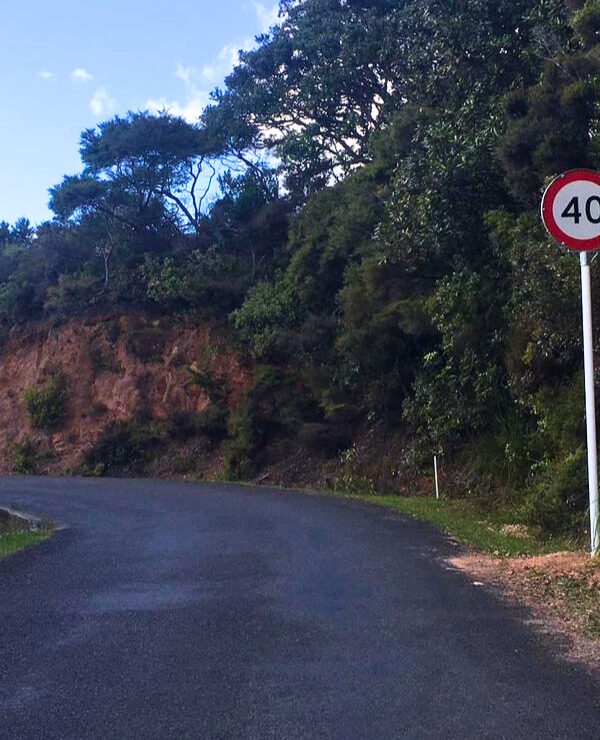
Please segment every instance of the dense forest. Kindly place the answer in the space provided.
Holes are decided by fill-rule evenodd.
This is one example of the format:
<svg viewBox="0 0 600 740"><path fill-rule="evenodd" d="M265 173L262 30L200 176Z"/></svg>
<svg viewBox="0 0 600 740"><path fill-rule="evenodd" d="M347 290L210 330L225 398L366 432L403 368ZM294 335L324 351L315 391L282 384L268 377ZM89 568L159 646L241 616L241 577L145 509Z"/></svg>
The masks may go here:
<svg viewBox="0 0 600 740"><path fill-rule="evenodd" d="M310 454L345 460L351 471L356 438L371 433L402 441L393 477L430 466L432 454L441 455L454 494L506 497L518 502L524 520L556 533L585 526L586 489L578 261L551 242L539 220L539 203L545 183L569 167L600 167L600 1L589 0L282 0L279 23L244 53L195 126L166 113L131 112L81 133L82 170L50 189L50 206L56 217L33 230L26 219L0 225L0 326L5 337L25 322L54 321L118 310L189 316L220 323L252 363L254 379L243 406L227 421L226 460L229 477L252 478L280 441Z"/></svg>

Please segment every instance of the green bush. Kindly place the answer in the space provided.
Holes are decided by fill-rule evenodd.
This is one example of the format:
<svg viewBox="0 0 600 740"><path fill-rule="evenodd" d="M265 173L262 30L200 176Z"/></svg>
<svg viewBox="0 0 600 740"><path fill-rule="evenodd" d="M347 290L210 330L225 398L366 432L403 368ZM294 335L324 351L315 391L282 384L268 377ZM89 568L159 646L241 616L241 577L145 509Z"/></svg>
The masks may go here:
<svg viewBox="0 0 600 740"><path fill-rule="evenodd" d="M231 417L229 427L230 438L225 445L225 477L229 479L240 480L250 479L256 475L259 468L262 443L261 435L257 431L247 407L242 409Z"/></svg>
<svg viewBox="0 0 600 740"><path fill-rule="evenodd" d="M23 442L15 444L13 454L13 472L24 475L31 475L35 473L36 469L36 464L38 453L36 444L30 438L26 438Z"/></svg>
<svg viewBox="0 0 600 740"><path fill-rule="evenodd" d="M41 388L32 387L27 388L24 393L25 404L31 425L35 428L50 432L59 428L63 425L66 415L66 405L68 398L68 379L65 373L61 371L56 371Z"/></svg>
<svg viewBox="0 0 600 740"><path fill-rule="evenodd" d="M198 434L197 427L197 413L180 410L174 410L170 415L167 424L167 433L170 438L175 440L182 441L192 438Z"/></svg>
<svg viewBox="0 0 600 740"><path fill-rule="evenodd" d="M586 514L588 502L588 488L586 452L581 448L543 471L539 480L530 490L525 501L523 513L525 521L530 525L539 527L543 532L552 535L578 534L584 532L586 525Z"/></svg>
<svg viewBox="0 0 600 740"><path fill-rule="evenodd" d="M228 477L244 479L255 475L266 456L266 451L273 442L285 439L297 439L302 424L309 424L322 421L323 415L303 382L303 378L299 373L268 365L261 365L256 368L253 382L242 405L230 419L229 428L229 438L225 447L225 472ZM308 432L304 441L309 444L317 431Z"/></svg>
<svg viewBox="0 0 600 740"><path fill-rule="evenodd" d="M175 411L171 414L167 426L167 432L172 439L183 441L196 436L206 436L213 443L219 442L227 436L227 410L221 406L213 404L200 413L189 412L180 410Z"/></svg>
<svg viewBox="0 0 600 740"><path fill-rule="evenodd" d="M160 424L153 422L145 422L136 419L115 422L106 427L96 444L84 455L84 472L100 475L118 473L135 473L142 472L145 465L153 456L164 442L165 438L164 431Z"/></svg>
<svg viewBox="0 0 600 740"><path fill-rule="evenodd" d="M214 442L220 441L226 437L228 432L227 422L228 416L227 410L219 405L213 404L198 415L197 421L199 434L204 435Z"/></svg>
<svg viewBox="0 0 600 740"><path fill-rule="evenodd" d="M307 422L301 425L298 434L299 441L310 451L327 457L335 456L348 447L350 443L350 436L348 432L344 432L335 428L330 424L319 422Z"/></svg>
<svg viewBox="0 0 600 740"><path fill-rule="evenodd" d="M216 376L214 372L207 366L201 366L197 363L192 363L188 369L192 377L192 380L195 385L199 386L212 402L214 404L220 404L224 403L228 395L229 390L225 380Z"/></svg>

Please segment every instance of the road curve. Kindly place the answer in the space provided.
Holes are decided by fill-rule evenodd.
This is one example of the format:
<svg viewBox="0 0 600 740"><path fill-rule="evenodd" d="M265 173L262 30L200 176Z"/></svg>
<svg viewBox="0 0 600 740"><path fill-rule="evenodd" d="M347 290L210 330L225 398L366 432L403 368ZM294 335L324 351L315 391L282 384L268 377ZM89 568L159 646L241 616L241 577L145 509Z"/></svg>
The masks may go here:
<svg viewBox="0 0 600 740"><path fill-rule="evenodd" d="M225 485L199 485L137 480L0 478L0 503L60 520L67 527L43 545L0 562L0 739L5 740L184 740L309 740L476 739L600 738L599 692L584 672L560 662L524 625L522 612L502 605L459 573L446 570L442 557L452 545L428 527L374 507L332 498Z"/></svg>

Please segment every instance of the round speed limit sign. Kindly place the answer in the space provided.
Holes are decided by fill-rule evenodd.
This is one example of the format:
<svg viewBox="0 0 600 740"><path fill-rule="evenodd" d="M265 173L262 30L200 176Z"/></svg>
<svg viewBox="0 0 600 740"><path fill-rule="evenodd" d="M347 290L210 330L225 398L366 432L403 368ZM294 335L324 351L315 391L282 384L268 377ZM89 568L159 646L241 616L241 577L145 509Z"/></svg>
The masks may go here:
<svg viewBox="0 0 600 740"><path fill-rule="evenodd" d="M542 201L542 218L547 230L558 242L575 251L588 251L600 248L600 174L594 171L582 169L567 172L554 179L545 192Z"/></svg>

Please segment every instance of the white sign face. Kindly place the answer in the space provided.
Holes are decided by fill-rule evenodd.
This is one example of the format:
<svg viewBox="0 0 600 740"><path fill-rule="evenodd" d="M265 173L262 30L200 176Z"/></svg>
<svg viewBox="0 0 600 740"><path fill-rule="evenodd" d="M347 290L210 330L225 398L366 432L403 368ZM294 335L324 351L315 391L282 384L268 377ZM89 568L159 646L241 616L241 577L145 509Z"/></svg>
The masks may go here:
<svg viewBox="0 0 600 740"><path fill-rule="evenodd" d="M575 251L586 251L600 249L600 173L589 170L572 170L556 177L545 191L542 202L542 218L546 228L556 241Z"/></svg>
<svg viewBox="0 0 600 740"><path fill-rule="evenodd" d="M583 240L592 239L600 235L600 185L590 181L579 180L571 183L562 188L557 194L552 207L552 211L555 222L563 232L574 239Z"/></svg>

